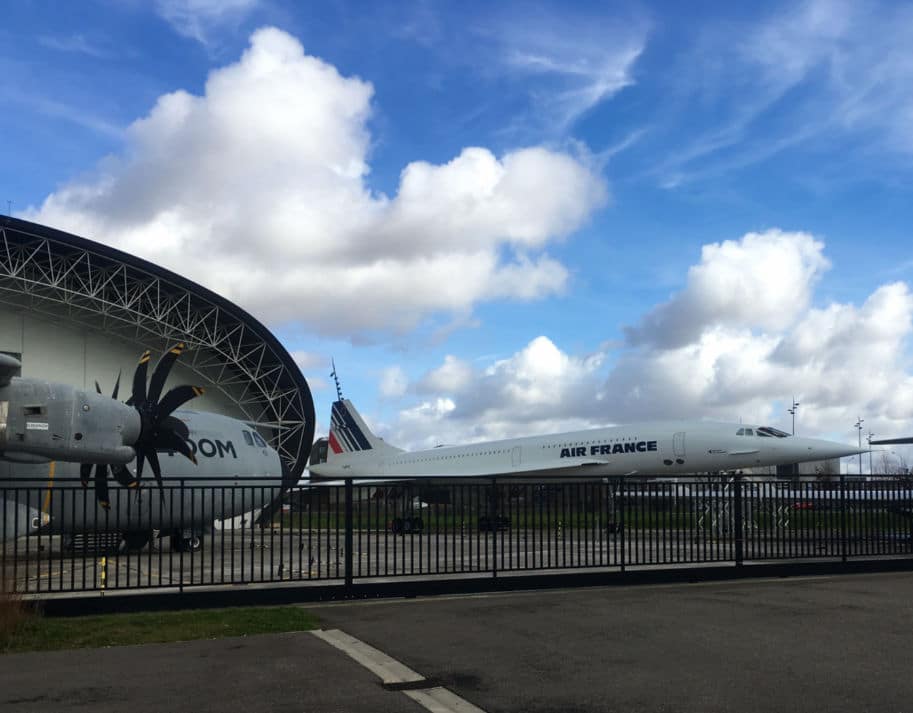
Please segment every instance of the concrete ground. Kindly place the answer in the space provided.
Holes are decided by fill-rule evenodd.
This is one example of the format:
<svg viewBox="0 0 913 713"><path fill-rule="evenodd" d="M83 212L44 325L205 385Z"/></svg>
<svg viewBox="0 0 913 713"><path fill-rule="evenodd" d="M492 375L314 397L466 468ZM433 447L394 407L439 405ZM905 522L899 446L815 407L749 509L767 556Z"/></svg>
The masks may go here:
<svg viewBox="0 0 913 713"><path fill-rule="evenodd" d="M585 589L310 605L326 629L338 628L379 649L486 711L573 712L580 711L913 711L913 573ZM307 634L287 634L91 651L15 655L0 657L0 707L5 711L235 711L394 711L423 710L401 693L382 689L377 678L339 651Z"/></svg>

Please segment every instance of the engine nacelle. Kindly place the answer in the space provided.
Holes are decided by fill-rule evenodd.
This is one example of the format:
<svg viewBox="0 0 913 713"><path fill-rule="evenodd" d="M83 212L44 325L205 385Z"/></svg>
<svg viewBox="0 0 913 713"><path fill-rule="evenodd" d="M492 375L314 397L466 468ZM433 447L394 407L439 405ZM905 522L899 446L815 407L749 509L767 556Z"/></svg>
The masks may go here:
<svg viewBox="0 0 913 713"><path fill-rule="evenodd" d="M139 438L142 418L134 408L112 398L64 384L37 379L13 377L0 390L0 458L19 461L37 458L85 463L127 464L136 456L132 444Z"/></svg>

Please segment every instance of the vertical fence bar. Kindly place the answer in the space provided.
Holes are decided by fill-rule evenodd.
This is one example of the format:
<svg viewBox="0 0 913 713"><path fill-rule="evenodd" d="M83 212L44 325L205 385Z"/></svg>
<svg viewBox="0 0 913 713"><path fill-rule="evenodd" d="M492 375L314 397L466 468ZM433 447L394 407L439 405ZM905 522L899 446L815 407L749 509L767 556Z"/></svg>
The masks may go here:
<svg viewBox="0 0 913 713"><path fill-rule="evenodd" d="M742 475L736 474L734 481L734 494L735 544L735 563L736 567L743 567L744 552L743 548L744 544L742 494Z"/></svg>
<svg viewBox="0 0 913 713"><path fill-rule="evenodd" d="M626 570L626 548L627 526L625 514L627 501L627 495L625 485L625 478L621 475L618 486L619 516L616 528L616 538L620 537L620 569L623 574Z"/></svg>
<svg viewBox="0 0 913 713"><path fill-rule="evenodd" d="M345 518L344 522L345 530L345 537L344 541L345 553L344 585L346 594L350 596L353 582L353 482L351 478L345 480Z"/></svg>
<svg viewBox="0 0 913 713"><path fill-rule="evenodd" d="M841 562L847 563L847 514L846 481L845 474L841 471L840 478L840 544Z"/></svg>
<svg viewBox="0 0 913 713"><path fill-rule="evenodd" d="M498 507L497 478L491 478L491 491L489 501L489 531L491 535L492 548L491 569L493 579L497 578L498 572L498 566L497 562L498 552L497 534L499 530L498 515Z"/></svg>

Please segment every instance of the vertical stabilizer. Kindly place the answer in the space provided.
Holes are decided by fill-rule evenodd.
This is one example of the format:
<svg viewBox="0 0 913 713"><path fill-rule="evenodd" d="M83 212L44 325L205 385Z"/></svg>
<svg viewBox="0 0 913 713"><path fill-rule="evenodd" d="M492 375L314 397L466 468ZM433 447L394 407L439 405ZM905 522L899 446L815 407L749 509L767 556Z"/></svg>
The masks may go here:
<svg viewBox="0 0 913 713"><path fill-rule="evenodd" d="M331 414L331 424L329 436L328 460L358 453L365 453L373 451L379 454L386 452L399 452L400 450L389 445L372 433L350 401L345 399L334 402Z"/></svg>

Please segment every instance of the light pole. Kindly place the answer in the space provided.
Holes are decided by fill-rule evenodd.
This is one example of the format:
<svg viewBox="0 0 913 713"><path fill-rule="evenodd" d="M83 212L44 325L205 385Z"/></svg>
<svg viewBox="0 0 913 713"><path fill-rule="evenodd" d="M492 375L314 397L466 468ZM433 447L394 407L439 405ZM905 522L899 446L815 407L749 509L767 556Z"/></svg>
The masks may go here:
<svg viewBox="0 0 913 713"><path fill-rule="evenodd" d="M797 411L800 404L796 401L793 395L791 407L788 410L792 417L792 435L795 435L795 415ZM792 467L793 476L798 476L798 463L794 463Z"/></svg>
<svg viewBox="0 0 913 713"><path fill-rule="evenodd" d="M858 446L861 451L861 437L862 425L865 421L859 416L855 426L858 432ZM862 470L862 454L860 451L859 456L859 473L861 476Z"/></svg>
<svg viewBox="0 0 913 713"><path fill-rule="evenodd" d="M800 404L795 399L793 396L792 404L788 411L792 417L792 435L795 435L795 416L797 411Z"/></svg>
<svg viewBox="0 0 913 713"><path fill-rule="evenodd" d="M869 448L870 473L870 477L874 475L873 471L872 460L871 442L874 435L870 430L867 437Z"/></svg>

